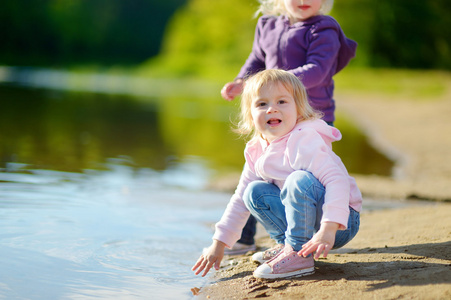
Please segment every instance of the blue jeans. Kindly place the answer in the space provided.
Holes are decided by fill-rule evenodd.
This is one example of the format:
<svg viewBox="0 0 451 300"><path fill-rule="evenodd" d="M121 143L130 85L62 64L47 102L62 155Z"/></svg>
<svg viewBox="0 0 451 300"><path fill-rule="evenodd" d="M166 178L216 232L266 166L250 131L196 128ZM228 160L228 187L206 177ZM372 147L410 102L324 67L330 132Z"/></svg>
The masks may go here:
<svg viewBox="0 0 451 300"><path fill-rule="evenodd" d="M288 244L297 251L301 250L302 246L313 237L314 233L319 230L322 216L322 207L324 203L325 187L309 172L300 170L294 172L287 177L284 187L280 190L276 185L262 181L255 181L249 184L244 193L243 198L245 205L254 217L261 222L269 234L271 238L280 244ZM350 213L346 230L337 231L333 249L344 246L358 233L360 222L360 214L350 207Z"/></svg>
<svg viewBox="0 0 451 300"><path fill-rule="evenodd" d="M256 227L257 221L253 215L251 214L248 219L246 224L242 231L241 237L237 242L242 244L249 245L253 245L255 242L254 237L256 233Z"/></svg>

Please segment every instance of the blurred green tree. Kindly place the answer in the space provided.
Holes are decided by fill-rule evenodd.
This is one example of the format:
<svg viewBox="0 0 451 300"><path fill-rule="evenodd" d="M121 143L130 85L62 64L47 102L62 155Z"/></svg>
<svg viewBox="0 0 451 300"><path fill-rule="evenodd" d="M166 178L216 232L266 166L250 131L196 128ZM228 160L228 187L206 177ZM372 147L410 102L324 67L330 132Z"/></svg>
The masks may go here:
<svg viewBox="0 0 451 300"><path fill-rule="evenodd" d="M159 58L149 62L150 67L184 75L194 75L230 77L235 75L251 50L256 19L253 15L258 6L258 0L126 0L3 0L0 12L0 35L2 39L0 50L0 64L15 65L44 65L99 64L103 65L122 64L136 65L159 54ZM351 64L364 66L379 67L451 69L451 19L447 16L451 9L451 2L447 0L426 1L390 0L347 0L335 2L332 14L341 24L346 34L359 43L357 57Z"/></svg>
<svg viewBox="0 0 451 300"><path fill-rule="evenodd" d="M0 50L0 64L15 65L60 65L83 64L137 64L159 53L164 29L168 20L178 6L184 4L187 0L130 0L124 1L118 0L3 0L0 12L0 34L2 38Z"/></svg>
<svg viewBox="0 0 451 300"><path fill-rule="evenodd" d="M347 36L357 41L359 45L356 59L350 63L354 65L376 67L416 68L431 69L429 68L451 69L451 20L448 15L451 2L444 0L430 1L386 0L373 1L369 0L349 0L335 2L331 15L338 20ZM178 11L170 21L160 56L155 61L181 75L204 75L212 78L227 74L228 79L236 74L251 50L256 19L252 17L258 6L258 0L220 0L213 2L205 0L190 0L186 6ZM150 64L155 67L159 64Z"/></svg>
<svg viewBox="0 0 451 300"><path fill-rule="evenodd" d="M237 73L245 58L250 54L256 22L253 15L257 8L257 1L251 0L218 0L214 1L204 0L191 0L186 6L178 10L171 20L167 29L163 43L162 50L156 61L158 65L182 75L200 75L215 78L227 76ZM151 62L151 67L156 66Z"/></svg>
<svg viewBox="0 0 451 300"><path fill-rule="evenodd" d="M375 66L405 68L426 68L451 69L451 20L448 15L451 11L451 2L447 0L421 1L398 0L394 1L385 0L373 3L374 13L374 23L370 47L371 65Z"/></svg>

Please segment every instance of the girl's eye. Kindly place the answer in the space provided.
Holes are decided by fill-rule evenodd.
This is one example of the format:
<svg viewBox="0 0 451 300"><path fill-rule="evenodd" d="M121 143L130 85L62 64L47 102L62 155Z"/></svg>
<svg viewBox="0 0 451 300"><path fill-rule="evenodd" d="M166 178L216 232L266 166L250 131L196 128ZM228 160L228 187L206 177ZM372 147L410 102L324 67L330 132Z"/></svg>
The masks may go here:
<svg viewBox="0 0 451 300"><path fill-rule="evenodd" d="M279 100L279 104L283 104L288 102L285 100Z"/></svg>
<svg viewBox="0 0 451 300"><path fill-rule="evenodd" d="M266 106L266 103L262 102L258 103L257 104L258 107L262 107Z"/></svg>

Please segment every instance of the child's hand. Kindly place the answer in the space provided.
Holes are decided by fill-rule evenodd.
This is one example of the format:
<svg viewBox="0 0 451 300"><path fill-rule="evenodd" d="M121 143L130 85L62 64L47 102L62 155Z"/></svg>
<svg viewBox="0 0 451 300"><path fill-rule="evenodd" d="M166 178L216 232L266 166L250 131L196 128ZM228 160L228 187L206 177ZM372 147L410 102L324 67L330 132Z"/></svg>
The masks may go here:
<svg viewBox="0 0 451 300"><path fill-rule="evenodd" d="M236 81L225 84L221 91L222 96L225 100L230 101L234 99L234 98L242 93L243 87L243 82L241 79L237 79Z"/></svg>
<svg viewBox="0 0 451 300"><path fill-rule="evenodd" d="M317 259L320 257L321 253L323 253L323 257L327 257L327 255L334 245L336 232L339 228L339 224L330 222L322 224L320 229L312 238L312 239L302 246L302 249L297 254L305 257L314 252L315 252L314 258Z"/></svg>
<svg viewBox="0 0 451 300"><path fill-rule="evenodd" d="M214 240L211 246L205 250L192 268L192 271L195 271L195 275L197 275L203 271L202 277L204 277L209 271L213 265L216 270L218 270L224 255L225 244L219 241Z"/></svg>

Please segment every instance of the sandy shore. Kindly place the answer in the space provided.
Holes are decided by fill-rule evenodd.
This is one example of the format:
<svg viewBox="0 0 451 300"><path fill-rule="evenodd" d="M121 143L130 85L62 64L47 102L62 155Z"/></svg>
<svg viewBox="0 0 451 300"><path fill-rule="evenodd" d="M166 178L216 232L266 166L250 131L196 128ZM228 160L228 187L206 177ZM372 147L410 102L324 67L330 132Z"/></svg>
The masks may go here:
<svg viewBox="0 0 451 300"><path fill-rule="evenodd" d="M420 100L401 99L378 96L366 96L364 100L355 95L338 95L339 108L338 110L348 115L366 133L374 147L381 150L384 154L396 162L393 178L389 178L373 176L356 176L360 188L366 196L383 197L398 199L422 199L426 200L451 201L451 89L451 81L448 93L440 99Z"/></svg>
<svg viewBox="0 0 451 300"><path fill-rule="evenodd" d="M220 299L252 299L259 298L282 299L451 299L451 103L451 92L445 97L428 101L414 101L407 99L392 99L376 96L363 99L355 95L337 95L339 110L354 120L369 137L372 144L397 162L393 178L373 176L355 176L365 199L385 203L395 202L400 205L396 208L363 211L361 217L361 228L356 238L343 248L335 251L326 258L316 261L316 274L302 278L272 281L256 279L251 275L256 265L249 260L252 253L226 260L223 268L212 276L213 284L200 290L199 298ZM259 251L272 246L272 241L266 235L258 238Z"/></svg>
<svg viewBox="0 0 451 300"><path fill-rule="evenodd" d="M316 274L307 277L275 281L256 279L251 275L256 265L250 261L250 255L229 259L228 265L215 274L216 281L210 286L201 290L200 298L219 299L252 299L259 298L282 299L451 299L451 220L451 205L433 205L366 213L362 215L362 227L357 237L343 249L336 250L326 258L316 262ZM267 238L260 238L257 243L264 249L272 242Z"/></svg>

